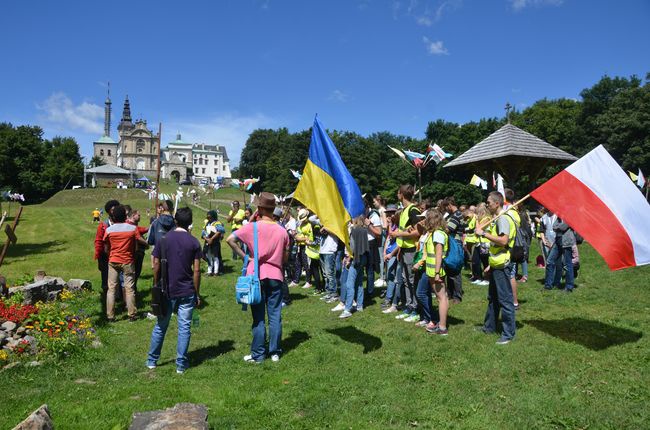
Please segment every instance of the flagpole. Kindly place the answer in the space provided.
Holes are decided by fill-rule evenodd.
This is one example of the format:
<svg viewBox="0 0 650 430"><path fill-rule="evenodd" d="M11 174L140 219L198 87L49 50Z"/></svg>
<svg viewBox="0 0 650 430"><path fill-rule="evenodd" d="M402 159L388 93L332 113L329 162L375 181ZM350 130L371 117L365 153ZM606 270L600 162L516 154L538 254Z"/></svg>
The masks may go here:
<svg viewBox="0 0 650 430"><path fill-rule="evenodd" d="M478 228L483 229L488 225L492 223L495 220L502 215L508 210L511 208L516 207L525 201L530 197L530 194L528 194L522 198L518 201L513 204L507 209L502 210L499 214L496 215L488 221L480 224L479 223Z"/></svg>
<svg viewBox="0 0 650 430"><path fill-rule="evenodd" d="M159 122L159 129L157 147L158 162L157 165L156 189L156 196L155 196L153 213L157 216L158 200L158 196L161 188L160 185L161 158L160 150L162 135L162 124L163 123Z"/></svg>
<svg viewBox="0 0 650 430"><path fill-rule="evenodd" d="M422 188L421 173L421 169L419 168L417 168L418 183L420 192L418 194L418 202L421 203L422 201Z"/></svg>

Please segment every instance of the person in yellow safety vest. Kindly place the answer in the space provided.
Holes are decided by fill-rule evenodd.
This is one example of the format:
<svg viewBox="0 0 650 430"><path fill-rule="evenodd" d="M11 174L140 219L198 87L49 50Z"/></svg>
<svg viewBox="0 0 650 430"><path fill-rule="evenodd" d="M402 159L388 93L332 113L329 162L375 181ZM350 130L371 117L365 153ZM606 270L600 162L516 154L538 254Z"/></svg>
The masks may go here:
<svg viewBox="0 0 650 430"><path fill-rule="evenodd" d="M509 278L512 291L515 310L519 309L516 275L516 263L512 262L509 262L506 268L506 274ZM521 224L521 217L516 208L509 203L506 207L506 213L509 219L515 223L515 233L516 235L516 230ZM513 202L515 197L514 191L509 188L504 189L506 201Z"/></svg>
<svg viewBox="0 0 650 430"><path fill-rule="evenodd" d="M245 213L243 209L241 209L239 201L233 201L231 204L231 209L226 219L227 222L231 224L231 232L234 232L243 226L243 221L245 217ZM234 251L232 256L233 260L237 260L237 255ZM244 247L244 251L246 254L246 250ZM240 242L240 246L242 245Z"/></svg>
<svg viewBox="0 0 650 430"><path fill-rule="evenodd" d="M395 318L402 319L414 316L417 316L417 305L415 293L415 271L413 270L414 258L416 250L416 242L420 235L416 226L418 225L420 211L412 202L414 194L414 187L411 185L402 185L398 190L397 197L404 207L399 219L398 229L390 232L390 236L395 238L399 249L398 254L398 259L402 272L402 276L405 287L405 305L404 312Z"/></svg>
<svg viewBox="0 0 650 430"><path fill-rule="evenodd" d="M310 255L314 255L319 259L319 252L314 249L313 244L315 240L312 225L309 220L309 209L303 208L298 211L298 226L296 230L295 240L298 245L298 249L296 259L294 277L294 283L298 283L303 269L305 273L306 282L302 288L306 289L311 287L312 276L318 276L320 285L320 278L318 274L314 275L311 270Z"/></svg>
<svg viewBox="0 0 650 430"><path fill-rule="evenodd" d="M485 286L489 285L488 277L483 270L489 267L488 258L489 240L476 236L477 243L475 244L472 255L472 273L478 278L471 283L478 285ZM476 224L474 230L478 224L488 225L491 218L489 215L486 204L483 202L476 206Z"/></svg>
<svg viewBox="0 0 650 430"><path fill-rule="evenodd" d="M475 234L475 230L477 219L474 206L471 206L464 214L466 222L464 241L464 248L466 253L469 257L470 263L471 263L474 250L479 241L477 236ZM474 283L481 278L481 274L474 271L475 267L471 266L472 270L472 274L470 278L470 282Z"/></svg>
<svg viewBox="0 0 650 430"><path fill-rule="evenodd" d="M425 227L429 234L426 242L425 251L425 257L426 273L431 289L435 292L439 308L439 322L436 324L432 319L425 327L428 332L439 335L445 336L448 334L447 325L447 317L449 306L449 299L446 289L445 272L442 261L448 250L449 246L449 237L446 231L446 222L441 212L435 209L431 209L427 211L425 223Z"/></svg>
<svg viewBox="0 0 650 430"><path fill-rule="evenodd" d="M501 313L503 332L496 344L505 345L514 339L516 331L514 306L511 286L505 270L510 258L509 248L514 245L515 231L515 224L509 217L502 213L504 198L499 192L493 191L488 195L487 202L488 212L494 216L499 215L484 232L484 225L478 225L475 231L477 235L490 241L489 258L489 265L488 269L490 276L490 282L488 292L488 304L482 331L486 333L495 333L499 314Z"/></svg>

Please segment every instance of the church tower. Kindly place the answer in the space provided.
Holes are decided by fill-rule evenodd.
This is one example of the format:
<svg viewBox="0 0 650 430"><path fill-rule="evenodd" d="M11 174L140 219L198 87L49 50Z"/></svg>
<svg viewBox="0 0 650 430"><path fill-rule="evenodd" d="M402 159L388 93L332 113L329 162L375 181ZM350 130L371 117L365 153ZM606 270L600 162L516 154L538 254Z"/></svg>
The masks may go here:
<svg viewBox="0 0 650 430"><path fill-rule="evenodd" d="M111 117L111 104L110 93L110 81L108 84L108 90L107 97L105 103L105 111L104 132L104 136L109 137L110 137Z"/></svg>
<svg viewBox="0 0 650 430"><path fill-rule="evenodd" d="M124 104L122 117L120 122L118 126L118 130L121 136L123 131L127 131L133 129L133 125L131 115L130 107L130 103L127 94Z"/></svg>

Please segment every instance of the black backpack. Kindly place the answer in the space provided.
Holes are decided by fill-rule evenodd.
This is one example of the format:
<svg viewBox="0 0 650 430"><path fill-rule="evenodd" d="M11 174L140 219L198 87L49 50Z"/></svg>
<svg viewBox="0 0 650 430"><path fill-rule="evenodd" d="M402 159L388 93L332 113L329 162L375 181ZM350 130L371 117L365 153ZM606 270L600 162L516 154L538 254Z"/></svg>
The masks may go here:
<svg viewBox="0 0 650 430"><path fill-rule="evenodd" d="M511 219L515 225L516 229L514 242L513 246L510 250L510 261L516 263L522 263L527 260L528 256L528 249L529 247L527 239L528 235L526 231L521 224L516 221L511 215L506 212L505 215Z"/></svg>

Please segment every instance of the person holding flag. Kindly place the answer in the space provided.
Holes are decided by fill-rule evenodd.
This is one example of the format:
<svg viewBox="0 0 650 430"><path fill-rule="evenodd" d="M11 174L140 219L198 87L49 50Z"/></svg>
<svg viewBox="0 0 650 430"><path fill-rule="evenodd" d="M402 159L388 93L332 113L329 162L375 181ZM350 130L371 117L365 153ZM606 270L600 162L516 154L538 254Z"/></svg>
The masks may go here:
<svg viewBox="0 0 650 430"><path fill-rule="evenodd" d="M499 312L501 313L503 332L496 344L503 345L508 344L514 339L516 331L515 318L515 311L512 290L509 278L506 273L506 267L510 261L510 249L514 244L515 233L516 229L513 221L507 216L503 214L504 197L499 191L493 191L488 195L487 206L490 213L494 216L498 215L489 226L487 231L483 230L483 225L476 226L475 234L490 241L489 258L489 268L490 280L488 292L488 305L482 329L484 333L496 333Z"/></svg>

